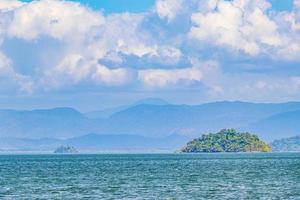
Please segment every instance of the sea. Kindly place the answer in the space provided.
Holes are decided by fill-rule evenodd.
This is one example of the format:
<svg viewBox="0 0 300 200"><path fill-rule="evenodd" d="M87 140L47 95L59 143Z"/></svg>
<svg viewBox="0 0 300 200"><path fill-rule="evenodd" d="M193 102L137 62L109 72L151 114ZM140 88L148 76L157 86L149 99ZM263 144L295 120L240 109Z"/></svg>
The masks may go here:
<svg viewBox="0 0 300 200"><path fill-rule="evenodd" d="M300 199L300 153L226 153L222 154L97 154L57 155L53 154L45 155L20 155L6 154L0 155L0 199L10 199L14 200L23 199L129 199L181 199L185 200L196 199L218 199L222 200L226 199L277 200Z"/></svg>

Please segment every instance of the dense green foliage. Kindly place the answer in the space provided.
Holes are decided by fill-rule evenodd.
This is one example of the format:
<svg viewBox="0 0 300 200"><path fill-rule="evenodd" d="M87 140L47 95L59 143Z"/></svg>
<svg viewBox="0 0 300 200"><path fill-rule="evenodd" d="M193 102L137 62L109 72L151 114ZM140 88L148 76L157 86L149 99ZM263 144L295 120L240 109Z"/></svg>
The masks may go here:
<svg viewBox="0 0 300 200"><path fill-rule="evenodd" d="M278 140L275 140L271 145L273 149L273 151L278 152L299 152L300 150L300 136L296 136L296 137L287 138Z"/></svg>
<svg viewBox="0 0 300 200"><path fill-rule="evenodd" d="M190 153L209 152L269 152L272 150L270 146L259 139L258 136L248 133L240 133L232 129L225 129L215 134L211 133L203 136L199 138L189 142L187 144L182 150L182 152Z"/></svg>

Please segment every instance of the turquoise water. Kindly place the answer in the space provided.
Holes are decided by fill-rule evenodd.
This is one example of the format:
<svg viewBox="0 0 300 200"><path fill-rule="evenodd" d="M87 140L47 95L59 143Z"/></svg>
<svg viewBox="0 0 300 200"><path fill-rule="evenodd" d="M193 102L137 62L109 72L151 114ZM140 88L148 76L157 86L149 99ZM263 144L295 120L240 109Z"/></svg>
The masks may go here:
<svg viewBox="0 0 300 200"><path fill-rule="evenodd" d="M300 154L293 153L287 154L204 154L194 155L179 154L121 155L0 155L0 199L300 199Z"/></svg>

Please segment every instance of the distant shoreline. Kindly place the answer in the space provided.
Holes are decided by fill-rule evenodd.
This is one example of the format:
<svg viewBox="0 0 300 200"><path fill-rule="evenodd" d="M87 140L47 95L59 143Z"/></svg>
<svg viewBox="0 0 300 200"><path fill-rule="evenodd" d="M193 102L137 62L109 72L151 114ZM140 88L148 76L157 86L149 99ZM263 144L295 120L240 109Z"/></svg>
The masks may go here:
<svg viewBox="0 0 300 200"><path fill-rule="evenodd" d="M32 151L28 152L0 152L0 156L7 155L55 155L59 156L68 155L72 156L73 155L237 155L241 154L243 155L250 154L248 155L255 154L277 154L300 153L300 152L295 151L287 152L226 152L206 153L184 153L178 152L180 153L174 152L90 152L70 153L54 153L50 151L45 151L39 152Z"/></svg>

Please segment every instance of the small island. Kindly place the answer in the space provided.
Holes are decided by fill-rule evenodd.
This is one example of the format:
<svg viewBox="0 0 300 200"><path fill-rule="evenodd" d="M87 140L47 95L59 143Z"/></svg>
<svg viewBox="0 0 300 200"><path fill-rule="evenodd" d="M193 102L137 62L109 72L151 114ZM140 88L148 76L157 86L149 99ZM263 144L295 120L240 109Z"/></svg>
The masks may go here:
<svg viewBox="0 0 300 200"><path fill-rule="evenodd" d="M260 140L256 135L248 133L240 133L233 129L224 129L217 133L213 133L202 135L202 137L193 140L187 143L187 144L180 152L187 153L206 153L229 152L271 152L272 150L271 146Z"/></svg>
<svg viewBox="0 0 300 200"><path fill-rule="evenodd" d="M62 146L58 148L53 152L56 154L74 154L78 153L77 149L75 147L67 146Z"/></svg>

